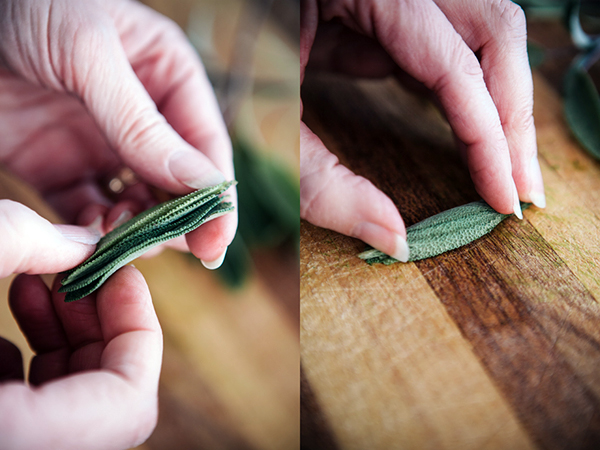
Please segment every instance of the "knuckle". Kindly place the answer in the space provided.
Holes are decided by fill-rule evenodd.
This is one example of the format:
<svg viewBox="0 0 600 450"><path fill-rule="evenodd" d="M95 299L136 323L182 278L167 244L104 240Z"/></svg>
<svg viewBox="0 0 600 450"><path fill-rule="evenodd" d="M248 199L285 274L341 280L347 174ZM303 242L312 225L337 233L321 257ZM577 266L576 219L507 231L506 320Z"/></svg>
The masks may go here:
<svg viewBox="0 0 600 450"><path fill-rule="evenodd" d="M526 18L523 9L515 3L509 0L500 0L491 3L492 12L491 17L496 17L497 19L495 24L496 32L503 37L507 37L516 40L526 40L527 33L526 28Z"/></svg>
<svg viewBox="0 0 600 450"><path fill-rule="evenodd" d="M163 116L159 114L156 108L152 105L146 105L136 111L121 111L121 117L128 118L123 121L117 140L123 147L136 149L143 145L157 143L162 137L165 120Z"/></svg>
<svg viewBox="0 0 600 450"><path fill-rule="evenodd" d="M483 80L483 71L480 63L474 53L465 46L456 44L451 50L452 54L452 59L460 69L462 72L471 77Z"/></svg>
<svg viewBox="0 0 600 450"><path fill-rule="evenodd" d="M95 45L100 45L105 41L109 39L115 39L119 37L113 21L111 17L104 13L99 11L89 11L87 14L79 16L76 21L66 22L71 29L72 34L77 38L73 40L73 45L89 46L90 44Z"/></svg>
<svg viewBox="0 0 600 450"><path fill-rule="evenodd" d="M509 127L511 135L515 135L525 140L525 142L535 141L535 128L534 117L530 108L526 108L512 115L509 122L505 125ZM534 157L537 152L536 145L525 145L519 148L519 150L523 155L524 159L528 160Z"/></svg>
<svg viewBox="0 0 600 450"><path fill-rule="evenodd" d="M443 95L443 92L452 85L456 80L456 67L463 74L472 79L479 81L483 81L483 71L479 62L474 54L462 46L456 45L448 49L449 55L448 59L449 63L447 68L439 74L431 86L427 86L437 93Z"/></svg>
<svg viewBox="0 0 600 450"><path fill-rule="evenodd" d="M473 53L466 51L462 51L461 55L458 59L460 66L464 73L471 77L483 80L484 76L482 68L477 58Z"/></svg>
<svg viewBox="0 0 600 450"><path fill-rule="evenodd" d="M534 119L531 107L525 107L527 108L522 108L511 114L508 120L503 125L510 128L513 131L519 134L524 134L530 132L534 129Z"/></svg>

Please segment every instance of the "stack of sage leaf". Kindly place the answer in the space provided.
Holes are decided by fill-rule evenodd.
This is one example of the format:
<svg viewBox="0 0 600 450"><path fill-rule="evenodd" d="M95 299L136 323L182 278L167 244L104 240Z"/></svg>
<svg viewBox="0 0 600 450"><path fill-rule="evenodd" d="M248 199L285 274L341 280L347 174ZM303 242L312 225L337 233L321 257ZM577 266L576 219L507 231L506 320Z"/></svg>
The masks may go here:
<svg viewBox="0 0 600 450"><path fill-rule="evenodd" d="M234 206L221 195L236 181L230 181L196 191L185 196L162 203L140 214L111 231L100 240L93 255L78 266L66 272L66 276L61 281L62 286L58 292L66 292L65 302L75 301L90 294L100 287L114 272L150 249L166 241L190 232L209 220L216 218L233 210Z"/></svg>

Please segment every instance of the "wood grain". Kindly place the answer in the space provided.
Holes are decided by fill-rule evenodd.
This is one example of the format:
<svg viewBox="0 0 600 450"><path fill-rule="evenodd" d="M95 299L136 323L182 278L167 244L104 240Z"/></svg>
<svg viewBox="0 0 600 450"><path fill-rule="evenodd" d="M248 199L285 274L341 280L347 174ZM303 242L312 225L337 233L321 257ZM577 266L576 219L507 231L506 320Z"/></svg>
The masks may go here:
<svg viewBox="0 0 600 450"><path fill-rule="evenodd" d="M541 163L547 189L548 206L544 211L530 207L523 222L511 217L486 237L460 249L414 264L369 267L355 258L363 243L303 223L301 239L302 358L307 380L340 448L384 448L394 442L401 448L597 448L600 444L600 397L598 392L600 361L599 255L600 170L597 163L589 159L570 138L560 112L558 95L537 75L535 79L535 112ZM306 122L347 167L375 182L396 203L408 226L443 210L478 199L467 171L454 151L450 131L430 105L411 96L389 81L352 82L324 77L308 79L303 89Z"/></svg>

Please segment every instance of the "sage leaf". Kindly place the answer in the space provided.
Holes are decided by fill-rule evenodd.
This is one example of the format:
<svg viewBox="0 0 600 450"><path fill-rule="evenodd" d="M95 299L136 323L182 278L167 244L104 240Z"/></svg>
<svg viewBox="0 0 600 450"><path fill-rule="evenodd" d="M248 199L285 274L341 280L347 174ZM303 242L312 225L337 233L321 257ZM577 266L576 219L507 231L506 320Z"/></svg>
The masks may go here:
<svg viewBox="0 0 600 450"><path fill-rule="evenodd" d="M223 183L193 192L185 196L162 203L140 214L116 228L101 239L94 253L85 261L78 266L66 272L58 292L66 292L65 302L75 301L90 294L100 287L114 272L152 248L166 241L190 232L209 220L216 218L233 210L233 205L220 195L237 182L233 181Z"/></svg>
<svg viewBox="0 0 600 450"><path fill-rule="evenodd" d="M591 78L582 65L575 63L570 68L565 77L565 102L564 106L566 119L574 135L584 148L596 159L600 159L600 98L597 90Z"/></svg>
<svg viewBox="0 0 600 450"><path fill-rule="evenodd" d="M466 245L489 233L500 223L513 214L502 214L495 211L485 201L481 200L454 208L428 218L407 228L407 241L409 248L409 261L416 261L432 257ZM382 263L388 265L399 261L378 250L371 248L357 255L369 264ZM526 209L531 204L521 202L522 209Z"/></svg>

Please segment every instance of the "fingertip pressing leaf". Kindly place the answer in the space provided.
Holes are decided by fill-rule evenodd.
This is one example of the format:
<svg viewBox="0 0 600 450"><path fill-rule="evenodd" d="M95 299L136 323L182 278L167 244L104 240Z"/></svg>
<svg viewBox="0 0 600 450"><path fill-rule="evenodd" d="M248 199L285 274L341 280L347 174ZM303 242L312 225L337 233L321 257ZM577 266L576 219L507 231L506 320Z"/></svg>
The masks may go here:
<svg viewBox="0 0 600 450"><path fill-rule="evenodd" d="M409 261L416 261L432 257L466 245L478 239L493 230L498 224L511 215L498 213L482 200L451 209L430 217L407 228L407 241L409 248ZM370 264L383 263L385 266L399 261L375 249L368 249L357 256ZM520 202L523 210L531 204Z"/></svg>
<svg viewBox="0 0 600 450"><path fill-rule="evenodd" d="M586 150L597 159L600 159L600 98L597 90L590 76L581 64L574 63L570 68L565 77L565 99L564 110L567 121L574 135Z"/></svg>

